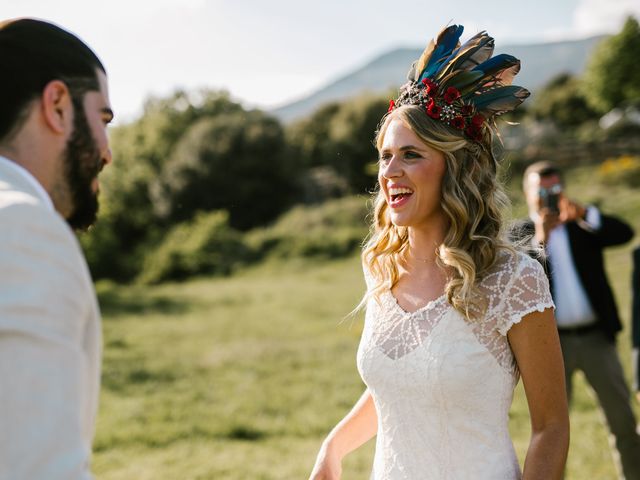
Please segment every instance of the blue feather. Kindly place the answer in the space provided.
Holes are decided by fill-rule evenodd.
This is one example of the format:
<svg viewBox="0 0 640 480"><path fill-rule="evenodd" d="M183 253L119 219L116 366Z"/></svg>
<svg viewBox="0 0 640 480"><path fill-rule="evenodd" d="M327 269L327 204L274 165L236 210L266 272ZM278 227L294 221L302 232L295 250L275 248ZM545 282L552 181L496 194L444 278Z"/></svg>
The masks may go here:
<svg viewBox="0 0 640 480"><path fill-rule="evenodd" d="M473 68L472 71L480 71L487 75L494 75L499 72L507 68L509 68L519 63L518 59L511 55L505 54L500 54L489 59Z"/></svg>
<svg viewBox="0 0 640 480"><path fill-rule="evenodd" d="M493 51L493 46L494 40L483 31L473 37L460 47L453 51L446 60L446 66L437 72L436 77L442 78L458 70L469 70L478 64L483 62L489 58Z"/></svg>
<svg viewBox="0 0 640 480"><path fill-rule="evenodd" d="M472 102L478 111L488 116L498 115L506 111L510 111L525 100L529 96L529 92L525 88L517 86L505 86L492 89L486 92L473 97Z"/></svg>
<svg viewBox="0 0 640 480"><path fill-rule="evenodd" d="M436 46L419 79L419 82L425 78L431 78L434 74L457 46L461 35L464 29L463 25L452 25L443 30L438 37Z"/></svg>
<svg viewBox="0 0 640 480"><path fill-rule="evenodd" d="M477 65L489 59L493 53L494 45L494 39L486 34L486 32L482 32L477 35L478 40L474 43L468 42L459 49L463 51L467 49L467 44L471 46L467 52L460 54L460 58L455 60L456 67L464 70L468 70Z"/></svg>

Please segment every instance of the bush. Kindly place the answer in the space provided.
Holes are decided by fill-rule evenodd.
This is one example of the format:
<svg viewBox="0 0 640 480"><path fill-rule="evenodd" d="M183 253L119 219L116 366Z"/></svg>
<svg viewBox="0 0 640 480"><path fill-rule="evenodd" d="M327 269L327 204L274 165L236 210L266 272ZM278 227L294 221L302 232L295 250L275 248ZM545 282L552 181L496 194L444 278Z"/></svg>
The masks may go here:
<svg viewBox="0 0 640 480"><path fill-rule="evenodd" d="M177 143L156 181L151 186L151 194L156 215L169 224L188 221L197 210L210 211L223 209L229 212L229 221L234 228L245 230L266 224L275 218L295 199L298 167L294 160L287 155L283 129L277 120L259 111L249 111L201 119L190 127Z"/></svg>
<svg viewBox="0 0 640 480"><path fill-rule="evenodd" d="M623 155L615 159L609 159L602 163L598 170L598 173L603 183L611 185L616 185L622 183L633 187L640 186L640 156Z"/></svg>
<svg viewBox="0 0 640 480"><path fill-rule="evenodd" d="M368 231L366 219L367 207L364 197L353 196L331 201L315 206L297 206L284 215L271 227L253 230L247 234L247 241L257 257L295 258L299 257L336 258L352 254L359 249Z"/></svg>
<svg viewBox="0 0 640 480"><path fill-rule="evenodd" d="M562 129L573 128L598 117L597 113L589 106L586 98L580 90L580 80L570 74L564 73L553 78L536 94L531 111L537 120L549 120Z"/></svg>
<svg viewBox="0 0 640 480"><path fill-rule="evenodd" d="M200 212L191 221L179 224L171 229L164 240L151 252L145 257L142 271L138 280L143 283L157 283L167 280L179 280L193 275L202 274L227 275L233 271L234 267L246 261L248 257L248 250L242 239L242 235L228 225L228 213L224 211L215 211L206 213Z"/></svg>
<svg viewBox="0 0 640 480"><path fill-rule="evenodd" d="M162 224L154 213L155 202L150 197L150 186L158 177L175 146L190 127L201 119L235 115L243 111L242 105L232 102L226 92L207 91L191 92L178 91L165 98L151 98L146 102L142 116L133 122L113 128L110 133L110 140L114 161L101 175L100 210L96 226L87 234L80 236L94 279L108 278L120 281L130 281L140 273L143 257L147 252L147 246L156 243L155 237L166 231L166 224Z"/></svg>

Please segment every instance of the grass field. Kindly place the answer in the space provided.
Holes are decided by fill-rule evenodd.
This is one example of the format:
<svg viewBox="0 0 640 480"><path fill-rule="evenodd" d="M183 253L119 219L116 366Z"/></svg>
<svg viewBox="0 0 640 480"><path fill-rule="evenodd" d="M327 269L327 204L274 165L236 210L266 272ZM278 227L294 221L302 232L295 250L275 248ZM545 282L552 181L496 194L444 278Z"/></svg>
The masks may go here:
<svg viewBox="0 0 640 480"><path fill-rule="evenodd" d="M363 288L357 257L323 264L306 263L263 266L227 279L206 279L152 288L99 286L105 317L105 353L102 400L98 425L94 466L98 479L304 479L307 475L322 437L356 400L363 388L354 365L362 318L342 319L358 301ZM580 378L572 413L572 445L567 478L571 480L615 478L605 432L596 405ZM529 432L526 403L519 387L510 418L514 441L521 459L526 449ZM344 479L367 479L373 453L371 444L347 458ZM617 250L609 257L619 285L628 274L627 250ZM625 366L629 367L628 329L620 343ZM628 311L628 295L620 299L623 313Z"/></svg>
<svg viewBox="0 0 640 480"><path fill-rule="evenodd" d="M240 272L229 278L205 278L154 287L128 286L100 283L98 289L104 316L105 347L102 396L93 464L98 480L283 479L306 479L322 438L353 404L364 388L355 369L355 356L362 324L361 316L344 319L361 297L364 286L357 256L326 262L299 261L273 262ZM582 378L578 376L571 416L571 444L567 480L604 480L616 478L607 436L598 408ZM618 340L624 367L630 374L629 311L630 245L607 253L608 269L627 328ZM584 186L574 192L580 199L598 201L609 211L617 211L640 228L640 196L629 190L613 190L589 183L589 170L577 170ZM521 462L527 448L529 429L526 402L520 385L511 411L511 430ZM373 452L372 442L345 459L344 479L368 479ZM514 211L521 214L523 205L516 205Z"/></svg>

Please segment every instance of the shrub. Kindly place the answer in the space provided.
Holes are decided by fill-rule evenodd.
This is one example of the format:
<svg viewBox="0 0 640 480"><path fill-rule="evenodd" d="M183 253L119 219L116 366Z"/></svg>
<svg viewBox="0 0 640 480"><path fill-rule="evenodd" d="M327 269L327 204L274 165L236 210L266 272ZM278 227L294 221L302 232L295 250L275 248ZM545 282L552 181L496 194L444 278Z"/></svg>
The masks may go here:
<svg viewBox="0 0 640 480"><path fill-rule="evenodd" d="M573 128L598 117L597 113L591 108L580 88L580 80L572 75L565 73L557 76L548 82L546 86L536 93L531 110L537 120L545 121L549 120L562 129Z"/></svg>
<svg viewBox="0 0 640 480"><path fill-rule="evenodd" d="M271 227L253 230L247 234L247 242L258 257L294 258L299 257L334 258L350 255L360 247L367 233L367 206L364 197L353 196L327 202L320 205L295 207L285 214Z"/></svg>
<svg viewBox="0 0 640 480"><path fill-rule="evenodd" d="M145 257L142 271L138 280L143 283L157 283L167 280L177 280L199 274L229 275L235 267L248 259L248 250L242 239L242 235L228 225L228 213L224 211L216 211L206 213L200 212L190 221L178 225L172 228L161 243Z"/></svg>

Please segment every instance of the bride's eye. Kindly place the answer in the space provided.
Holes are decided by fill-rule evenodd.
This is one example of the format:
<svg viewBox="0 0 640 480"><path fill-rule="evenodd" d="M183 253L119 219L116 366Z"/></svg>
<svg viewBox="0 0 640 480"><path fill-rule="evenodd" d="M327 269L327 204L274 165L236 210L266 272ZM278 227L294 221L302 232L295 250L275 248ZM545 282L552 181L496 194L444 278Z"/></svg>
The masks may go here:
<svg viewBox="0 0 640 480"><path fill-rule="evenodd" d="M387 153L382 153L379 157L379 163L385 165L391 160L391 154Z"/></svg>

